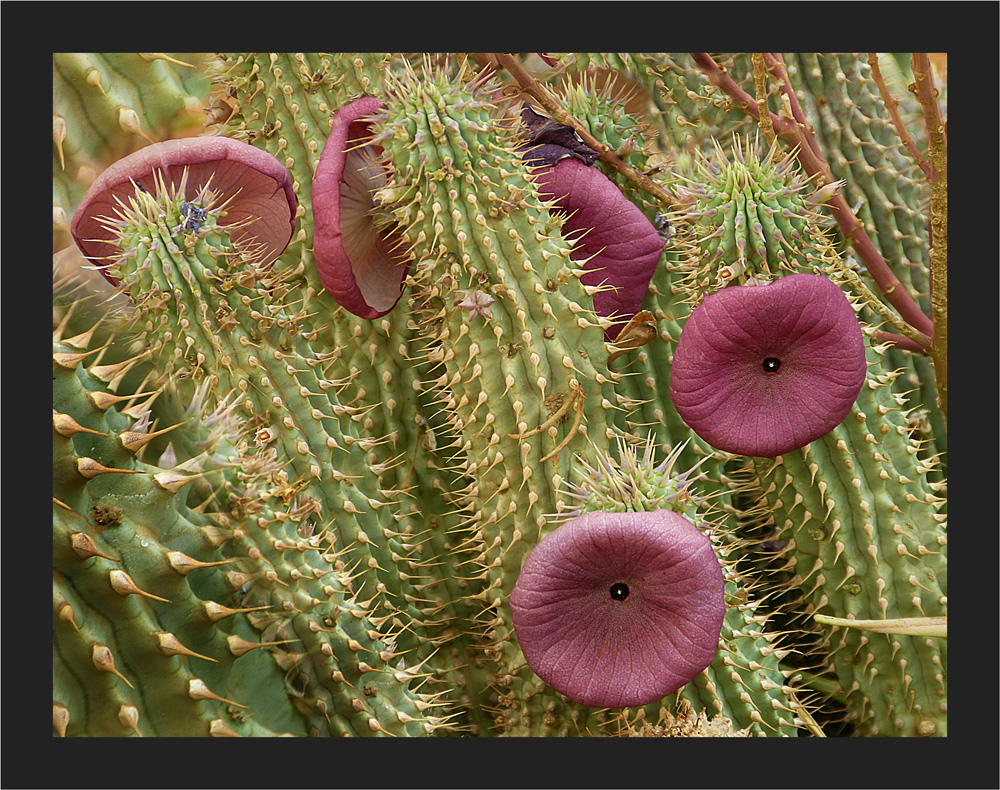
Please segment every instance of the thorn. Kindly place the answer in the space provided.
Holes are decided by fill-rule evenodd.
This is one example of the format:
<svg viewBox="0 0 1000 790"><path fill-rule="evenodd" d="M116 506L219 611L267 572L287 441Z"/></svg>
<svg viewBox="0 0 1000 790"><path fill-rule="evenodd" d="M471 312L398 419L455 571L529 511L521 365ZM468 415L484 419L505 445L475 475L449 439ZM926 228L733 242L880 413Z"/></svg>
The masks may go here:
<svg viewBox="0 0 1000 790"><path fill-rule="evenodd" d="M60 352L53 352L53 361L60 366L70 370L75 369L82 360L91 355L104 350L112 344L110 342L104 346L85 352L80 353Z"/></svg>
<svg viewBox="0 0 1000 790"><path fill-rule="evenodd" d="M279 645L297 641L301 641L296 639L283 640L270 642L256 643L250 642L237 635L233 634L226 639L231 653L236 656L239 657L254 649L259 648Z"/></svg>
<svg viewBox="0 0 1000 790"><path fill-rule="evenodd" d="M93 405L103 411L118 403L149 395L159 394L160 390L153 392L143 392L130 395L116 395L96 390L87 393L87 397Z"/></svg>
<svg viewBox="0 0 1000 790"><path fill-rule="evenodd" d="M175 495L183 486L203 476L201 474L187 475L183 475L171 470L166 470L152 476L154 480L161 488Z"/></svg>
<svg viewBox="0 0 1000 790"><path fill-rule="evenodd" d="M164 631L160 631L155 634L161 650L167 656L181 655L200 658L214 663L218 663L217 659L198 654L185 647L179 641L173 634Z"/></svg>
<svg viewBox="0 0 1000 790"><path fill-rule="evenodd" d="M102 552L98 549L96 544L90 536L82 532L76 532L68 535L71 546L76 554L82 559L88 559L94 556L99 556L114 562L119 562L121 561Z"/></svg>
<svg viewBox="0 0 1000 790"><path fill-rule="evenodd" d="M92 479L98 475L110 473L133 474L144 474L139 470L129 470L106 467L89 457L81 457L77 459L77 469L82 476L88 479Z"/></svg>
<svg viewBox="0 0 1000 790"><path fill-rule="evenodd" d="M59 413L53 410L53 425L56 432L65 437L70 438L80 432L103 436L108 436L108 434L103 432L87 428L79 424L70 416L66 414Z"/></svg>
<svg viewBox="0 0 1000 790"><path fill-rule="evenodd" d="M75 612L72 606L68 602L63 602L60 606L58 612L58 617L62 620L71 624L78 633L79 631L79 627L75 622Z"/></svg>
<svg viewBox="0 0 1000 790"><path fill-rule="evenodd" d="M271 607L266 605L248 608L235 609L224 606L213 601L203 601L202 604L208 618L214 622L217 622L225 618L236 614L263 610Z"/></svg>
<svg viewBox="0 0 1000 790"><path fill-rule="evenodd" d="M222 702L240 707L246 707L246 706L229 699L224 698L213 693L203 681L197 678L192 678L188 684L188 693L191 698L195 700L213 700Z"/></svg>
<svg viewBox="0 0 1000 790"><path fill-rule="evenodd" d="M376 718L372 717L368 719L368 725L370 730L381 732L392 737L396 737L394 733L392 733L387 730L380 724Z"/></svg>
<svg viewBox="0 0 1000 790"><path fill-rule="evenodd" d="M199 568L214 567L232 563L238 560L235 558L210 562L202 562L178 551L172 551L167 554L168 562L175 571L184 576ZM235 612L240 610L231 610Z"/></svg>
<svg viewBox="0 0 1000 790"><path fill-rule="evenodd" d="M135 454L151 441L155 438L175 429L185 424L191 420L189 419L164 429L155 432L149 433L138 431L127 431L117 435L118 440L122 447L131 453Z"/></svg>
<svg viewBox="0 0 1000 790"><path fill-rule="evenodd" d="M212 737L243 737L234 731L220 719L214 719L210 724L209 732Z"/></svg>
<svg viewBox="0 0 1000 790"><path fill-rule="evenodd" d="M60 341L64 344L71 346L82 351L89 345L96 331L104 320L104 315L93 325L92 328L75 336L69 338L65 338Z"/></svg>
<svg viewBox="0 0 1000 790"><path fill-rule="evenodd" d="M99 643L92 644L92 660L95 666L100 670L115 675L130 687L134 689L134 686L116 669L112 654L108 647Z"/></svg>
<svg viewBox="0 0 1000 790"><path fill-rule="evenodd" d="M53 140L58 149L61 170L65 171L65 161L63 148L63 144L67 135L67 126L64 118L54 113L53 114Z"/></svg>
<svg viewBox="0 0 1000 790"><path fill-rule="evenodd" d="M142 59L148 62L152 62L160 60L191 68L195 67L193 65L171 57L163 53L138 53Z"/></svg>
<svg viewBox="0 0 1000 790"><path fill-rule="evenodd" d="M143 590L137 586L129 575L123 571L115 569L109 572L109 577L112 589L117 593L123 597L133 594L137 594L155 600L167 603L172 603L168 599L162 598L154 595Z"/></svg>
<svg viewBox="0 0 1000 790"><path fill-rule="evenodd" d="M60 737L66 737L66 731L70 718L69 712L67 708L61 704L53 703L53 724Z"/></svg>
<svg viewBox="0 0 1000 790"><path fill-rule="evenodd" d="M118 718L124 728L133 730L139 737L143 737L137 726L138 718L138 709L133 705L122 704L118 712Z"/></svg>
<svg viewBox="0 0 1000 790"><path fill-rule="evenodd" d="M88 372L106 384L114 392L117 388L126 374L139 362L148 357L150 352L146 351L134 357L125 360L121 362L108 365L93 365L88 368Z"/></svg>
<svg viewBox="0 0 1000 790"><path fill-rule="evenodd" d="M123 106L118 109L118 123L122 130L127 132L136 134L142 137L152 145L156 142L151 138L142 130L138 115L134 109Z"/></svg>

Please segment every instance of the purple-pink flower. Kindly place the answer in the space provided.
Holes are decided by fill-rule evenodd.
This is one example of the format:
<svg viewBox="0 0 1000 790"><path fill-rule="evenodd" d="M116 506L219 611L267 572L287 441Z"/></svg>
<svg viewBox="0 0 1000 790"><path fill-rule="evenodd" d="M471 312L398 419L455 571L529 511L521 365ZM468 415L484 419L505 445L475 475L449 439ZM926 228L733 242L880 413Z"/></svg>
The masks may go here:
<svg viewBox="0 0 1000 790"><path fill-rule="evenodd" d="M662 254L664 242L646 216L600 171L575 158L564 158L553 164L536 170L540 197L554 200L561 211L566 214L562 232L578 241L572 257L576 260L584 260L581 282L590 286L605 284L607 288L594 295L594 308L597 314L616 321L605 333L605 340L613 341L630 318L639 310Z"/></svg>
<svg viewBox="0 0 1000 790"><path fill-rule="evenodd" d="M793 274L759 286L729 286L707 296L686 320L674 355L670 377L670 396L679 414L689 427L716 449L737 454L770 458L802 447L828 433L846 418L863 385L867 368L862 330L847 298L838 286L823 275Z"/></svg>
<svg viewBox="0 0 1000 790"><path fill-rule="evenodd" d="M594 707L629 707L657 701L689 682L712 662L718 646L725 611L723 571L710 542L691 522L670 509L647 512L591 512L565 522L539 542L525 561L509 601L515 631L527 664L543 681L575 702Z"/></svg>
<svg viewBox="0 0 1000 790"><path fill-rule="evenodd" d="M312 188L314 224L314 251L318 274L325 289L336 302L359 317L370 319L379 317L391 311L400 298L410 262L399 234L380 230L375 226L373 192L386 184L385 166L377 160L382 151L381 147L363 142L372 136L369 117L383 108L380 100L366 96L342 107L333 117L331 131L315 173Z"/></svg>
<svg viewBox="0 0 1000 790"><path fill-rule="evenodd" d="M135 195L135 183L153 195L157 193L157 177L167 188L178 188L187 172L185 198L192 201L207 185L215 195L214 204L219 205L231 198L218 222L221 226L234 226L230 232L234 241L256 251L262 264L270 264L285 250L294 231L297 205L290 175L285 167L269 153L238 140L214 136L176 139L152 144L112 164L92 184L72 217L71 232L75 242L86 257L98 265L111 264L121 253L112 230L102 222L102 217L114 218L120 203ZM118 281L102 270L102 274L113 283Z"/></svg>

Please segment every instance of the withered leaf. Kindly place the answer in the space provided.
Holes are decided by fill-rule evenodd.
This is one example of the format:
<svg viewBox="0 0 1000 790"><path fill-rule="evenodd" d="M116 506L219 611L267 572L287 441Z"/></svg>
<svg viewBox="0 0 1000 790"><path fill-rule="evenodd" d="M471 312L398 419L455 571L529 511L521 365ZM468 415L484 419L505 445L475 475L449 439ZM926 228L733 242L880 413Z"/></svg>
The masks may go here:
<svg viewBox="0 0 1000 790"><path fill-rule="evenodd" d="M526 103L522 108L522 121L528 132L528 142L518 148L522 153L524 160L533 164L549 165L567 157L577 158L590 167L600 155L584 144L570 126L562 124L536 112Z"/></svg>

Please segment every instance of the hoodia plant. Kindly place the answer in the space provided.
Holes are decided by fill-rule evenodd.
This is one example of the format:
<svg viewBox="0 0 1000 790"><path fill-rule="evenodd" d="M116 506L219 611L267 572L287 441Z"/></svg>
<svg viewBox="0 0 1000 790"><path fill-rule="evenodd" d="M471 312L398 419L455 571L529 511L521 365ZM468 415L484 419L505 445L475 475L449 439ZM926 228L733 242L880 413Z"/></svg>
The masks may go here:
<svg viewBox="0 0 1000 790"><path fill-rule="evenodd" d="M53 298L53 733L62 736L597 736L707 730L675 723L711 721L713 731L762 736L947 735L946 166L944 65L923 55L633 54L457 55L230 53L204 56L55 55L53 74L54 249L61 266L74 255L107 279L60 269Z"/></svg>

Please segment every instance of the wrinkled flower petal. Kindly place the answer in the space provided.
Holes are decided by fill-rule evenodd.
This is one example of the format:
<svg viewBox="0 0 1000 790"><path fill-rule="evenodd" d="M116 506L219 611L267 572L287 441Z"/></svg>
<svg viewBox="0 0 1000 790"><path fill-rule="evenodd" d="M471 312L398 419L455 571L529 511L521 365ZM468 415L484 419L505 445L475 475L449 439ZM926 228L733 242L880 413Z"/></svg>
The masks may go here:
<svg viewBox="0 0 1000 790"><path fill-rule="evenodd" d="M312 187L312 199L314 218L314 251L318 274L325 289L336 302L359 317L370 319L379 317L391 311L400 298L404 279L409 268L408 259L401 250L399 237L376 229L372 212L374 208L372 193L386 184L385 168L375 158L382 153L378 146L361 144L371 136L370 123L364 120L381 109L382 105L377 98L365 97L342 107L333 117L331 132L319 161Z"/></svg>
<svg viewBox="0 0 1000 790"><path fill-rule="evenodd" d="M600 315L615 320L615 324L605 332L605 340L613 341L627 321L639 310L663 251L664 242L644 214L601 172L575 159L568 158L536 171L540 195L545 199L553 199L566 216L562 232L579 239L573 254L574 260L586 260L581 282L593 286L605 284L611 287L594 294L594 309Z"/></svg>
<svg viewBox="0 0 1000 790"><path fill-rule="evenodd" d="M867 368L862 331L850 303L837 285L822 275L800 274L786 276L766 286L729 286L706 297L685 322L673 360L670 381L670 396L681 418L700 436L718 450L750 456L773 457L797 449L828 433L847 417L864 381Z"/></svg>
<svg viewBox="0 0 1000 790"><path fill-rule="evenodd" d="M114 163L94 181L75 212L71 225L72 236L83 254L99 265L107 264L121 253L110 230L101 223L100 217L114 217L118 199L124 201L135 194L133 181L152 194L156 192L155 174L160 173L166 186L179 187L186 168L188 172L185 196L190 201L208 184L217 197L214 202L220 204L235 194L218 223L223 226L240 225L231 231L235 243L263 251L261 261L265 265L273 262L286 248L294 232L297 204L288 170L269 153L238 140L220 137L193 137L154 143ZM113 284L116 280L102 271Z"/></svg>
<svg viewBox="0 0 1000 790"><path fill-rule="evenodd" d="M689 682L714 660L725 612L723 571L710 542L690 521L670 510L636 513L590 512L560 525L536 546L524 563L509 602L515 631L528 666L545 682L577 703L595 707L630 707L658 700Z"/></svg>

